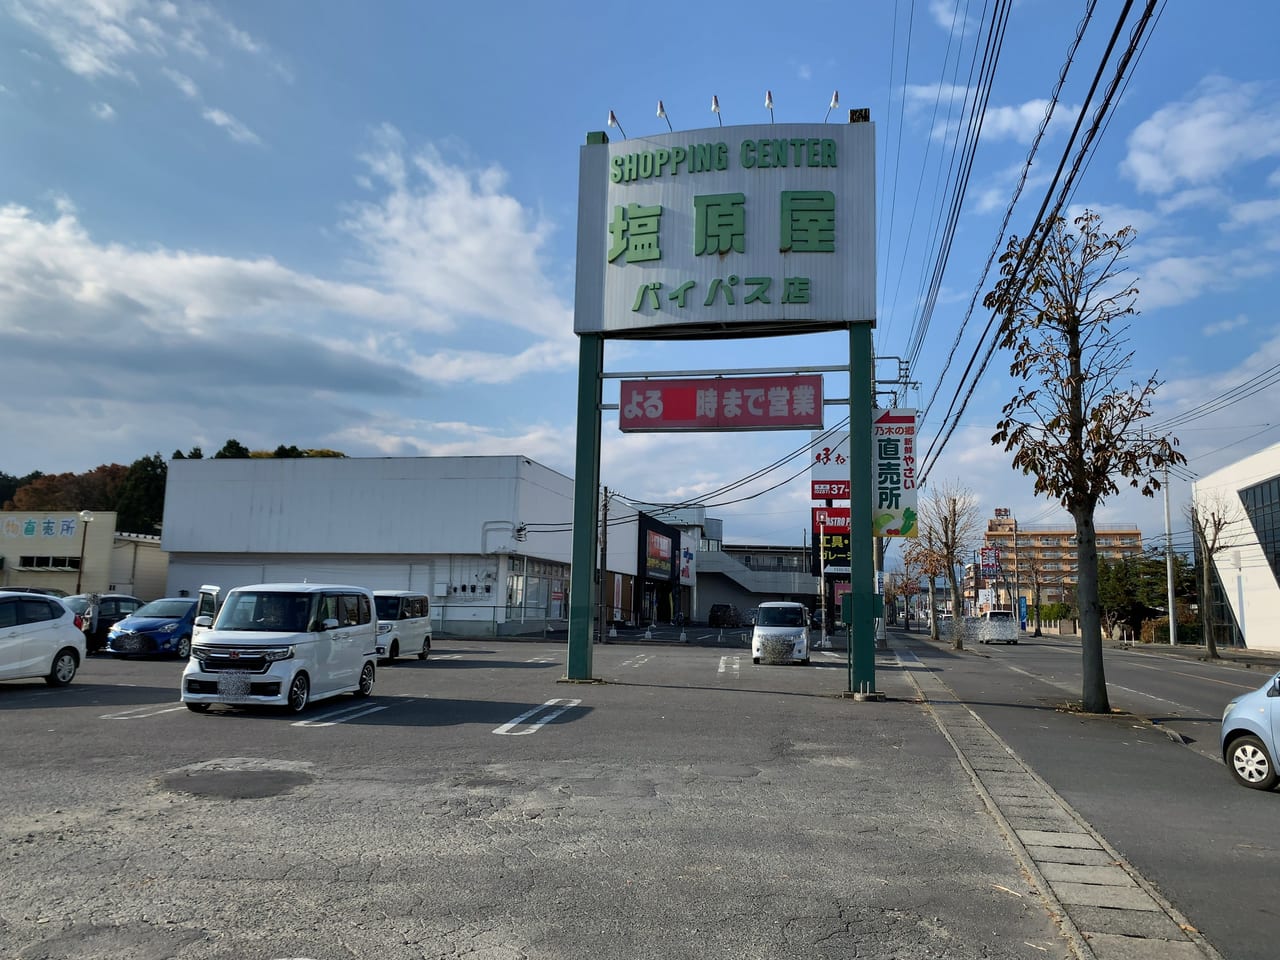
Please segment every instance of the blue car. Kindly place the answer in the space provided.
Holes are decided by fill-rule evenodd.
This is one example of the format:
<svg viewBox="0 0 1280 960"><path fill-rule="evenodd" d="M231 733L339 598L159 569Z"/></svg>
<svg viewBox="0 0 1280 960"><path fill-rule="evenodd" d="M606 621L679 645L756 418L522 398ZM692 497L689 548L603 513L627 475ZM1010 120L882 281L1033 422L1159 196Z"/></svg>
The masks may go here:
<svg viewBox="0 0 1280 960"><path fill-rule="evenodd" d="M1280 672L1256 690L1233 699L1224 710L1220 738L1223 759L1236 782L1246 787L1262 790L1272 790L1280 780L1276 767L1277 747L1280 731Z"/></svg>
<svg viewBox="0 0 1280 960"><path fill-rule="evenodd" d="M111 627L107 639L106 652L118 657L137 654L168 654L184 659L189 657L196 607L195 598L162 598L143 605L132 614Z"/></svg>

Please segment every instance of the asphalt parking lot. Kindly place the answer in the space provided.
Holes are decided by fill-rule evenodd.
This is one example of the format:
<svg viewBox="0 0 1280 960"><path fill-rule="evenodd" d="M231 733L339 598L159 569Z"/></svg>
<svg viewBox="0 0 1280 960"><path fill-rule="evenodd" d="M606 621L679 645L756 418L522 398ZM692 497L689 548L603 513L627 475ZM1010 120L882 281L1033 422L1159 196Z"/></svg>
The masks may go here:
<svg viewBox="0 0 1280 960"><path fill-rule="evenodd" d="M303 715L217 707L199 716L177 704L178 662L91 658L69 689L24 682L0 684L0 715L6 734L0 933L5 955L24 960L314 958L480 958L1065 957L1069 944L949 744L900 671L884 670L884 703L845 699L846 667L839 654L818 653L812 666L753 666L748 650L692 645L596 645L593 684L563 684L564 644L470 640L438 642L429 661L404 661L381 669L372 701L344 697L315 704Z"/></svg>

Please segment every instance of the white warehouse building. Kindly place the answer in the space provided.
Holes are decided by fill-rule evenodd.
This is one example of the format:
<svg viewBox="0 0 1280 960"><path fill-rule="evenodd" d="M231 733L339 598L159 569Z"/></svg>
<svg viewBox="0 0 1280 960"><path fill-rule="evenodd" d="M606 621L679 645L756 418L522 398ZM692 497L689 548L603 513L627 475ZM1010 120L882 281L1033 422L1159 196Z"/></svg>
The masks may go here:
<svg viewBox="0 0 1280 960"><path fill-rule="evenodd" d="M1193 500L1202 518L1217 515L1227 521L1212 562L1220 595L1235 622L1237 636L1247 648L1280 652L1280 443L1199 479L1193 486Z"/></svg>
<svg viewBox="0 0 1280 960"><path fill-rule="evenodd" d="M497 635L540 632L566 621L572 541L573 480L523 456L419 458L179 459L169 461L161 544L169 556L168 595L195 594L204 583L225 589L249 583L295 581L348 583L373 589L416 590L431 596L433 629L453 635Z"/></svg>

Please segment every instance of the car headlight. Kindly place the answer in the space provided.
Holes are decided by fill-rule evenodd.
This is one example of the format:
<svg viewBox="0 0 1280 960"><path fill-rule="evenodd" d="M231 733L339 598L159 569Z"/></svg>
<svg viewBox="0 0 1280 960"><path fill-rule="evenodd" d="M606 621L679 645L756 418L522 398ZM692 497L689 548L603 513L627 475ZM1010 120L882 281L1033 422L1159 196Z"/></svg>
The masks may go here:
<svg viewBox="0 0 1280 960"><path fill-rule="evenodd" d="M265 660L269 662L279 661L289 659L294 656L294 646L286 646L288 647L268 648L263 650L262 653Z"/></svg>
<svg viewBox="0 0 1280 960"><path fill-rule="evenodd" d="M159 628L159 632L170 633L175 632L178 628L178 623L174 622L163 625Z"/></svg>
<svg viewBox="0 0 1280 960"><path fill-rule="evenodd" d="M392 624L389 622L380 622L377 627L377 632L379 635L391 632L392 628Z"/></svg>
<svg viewBox="0 0 1280 960"><path fill-rule="evenodd" d="M1232 712L1237 703L1239 698L1230 700L1224 708L1222 718L1225 722L1226 717Z"/></svg>

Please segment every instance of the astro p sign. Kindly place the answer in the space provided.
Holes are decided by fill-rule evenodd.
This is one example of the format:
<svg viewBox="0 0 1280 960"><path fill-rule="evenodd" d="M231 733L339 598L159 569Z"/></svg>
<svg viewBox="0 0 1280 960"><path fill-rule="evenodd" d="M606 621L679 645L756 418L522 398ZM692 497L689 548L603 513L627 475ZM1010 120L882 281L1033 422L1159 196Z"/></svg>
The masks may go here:
<svg viewBox="0 0 1280 960"><path fill-rule="evenodd" d="M622 381L619 408L619 427L624 432L705 431L810 429L822 426L823 395L821 375L792 375L788 376Z"/></svg>

